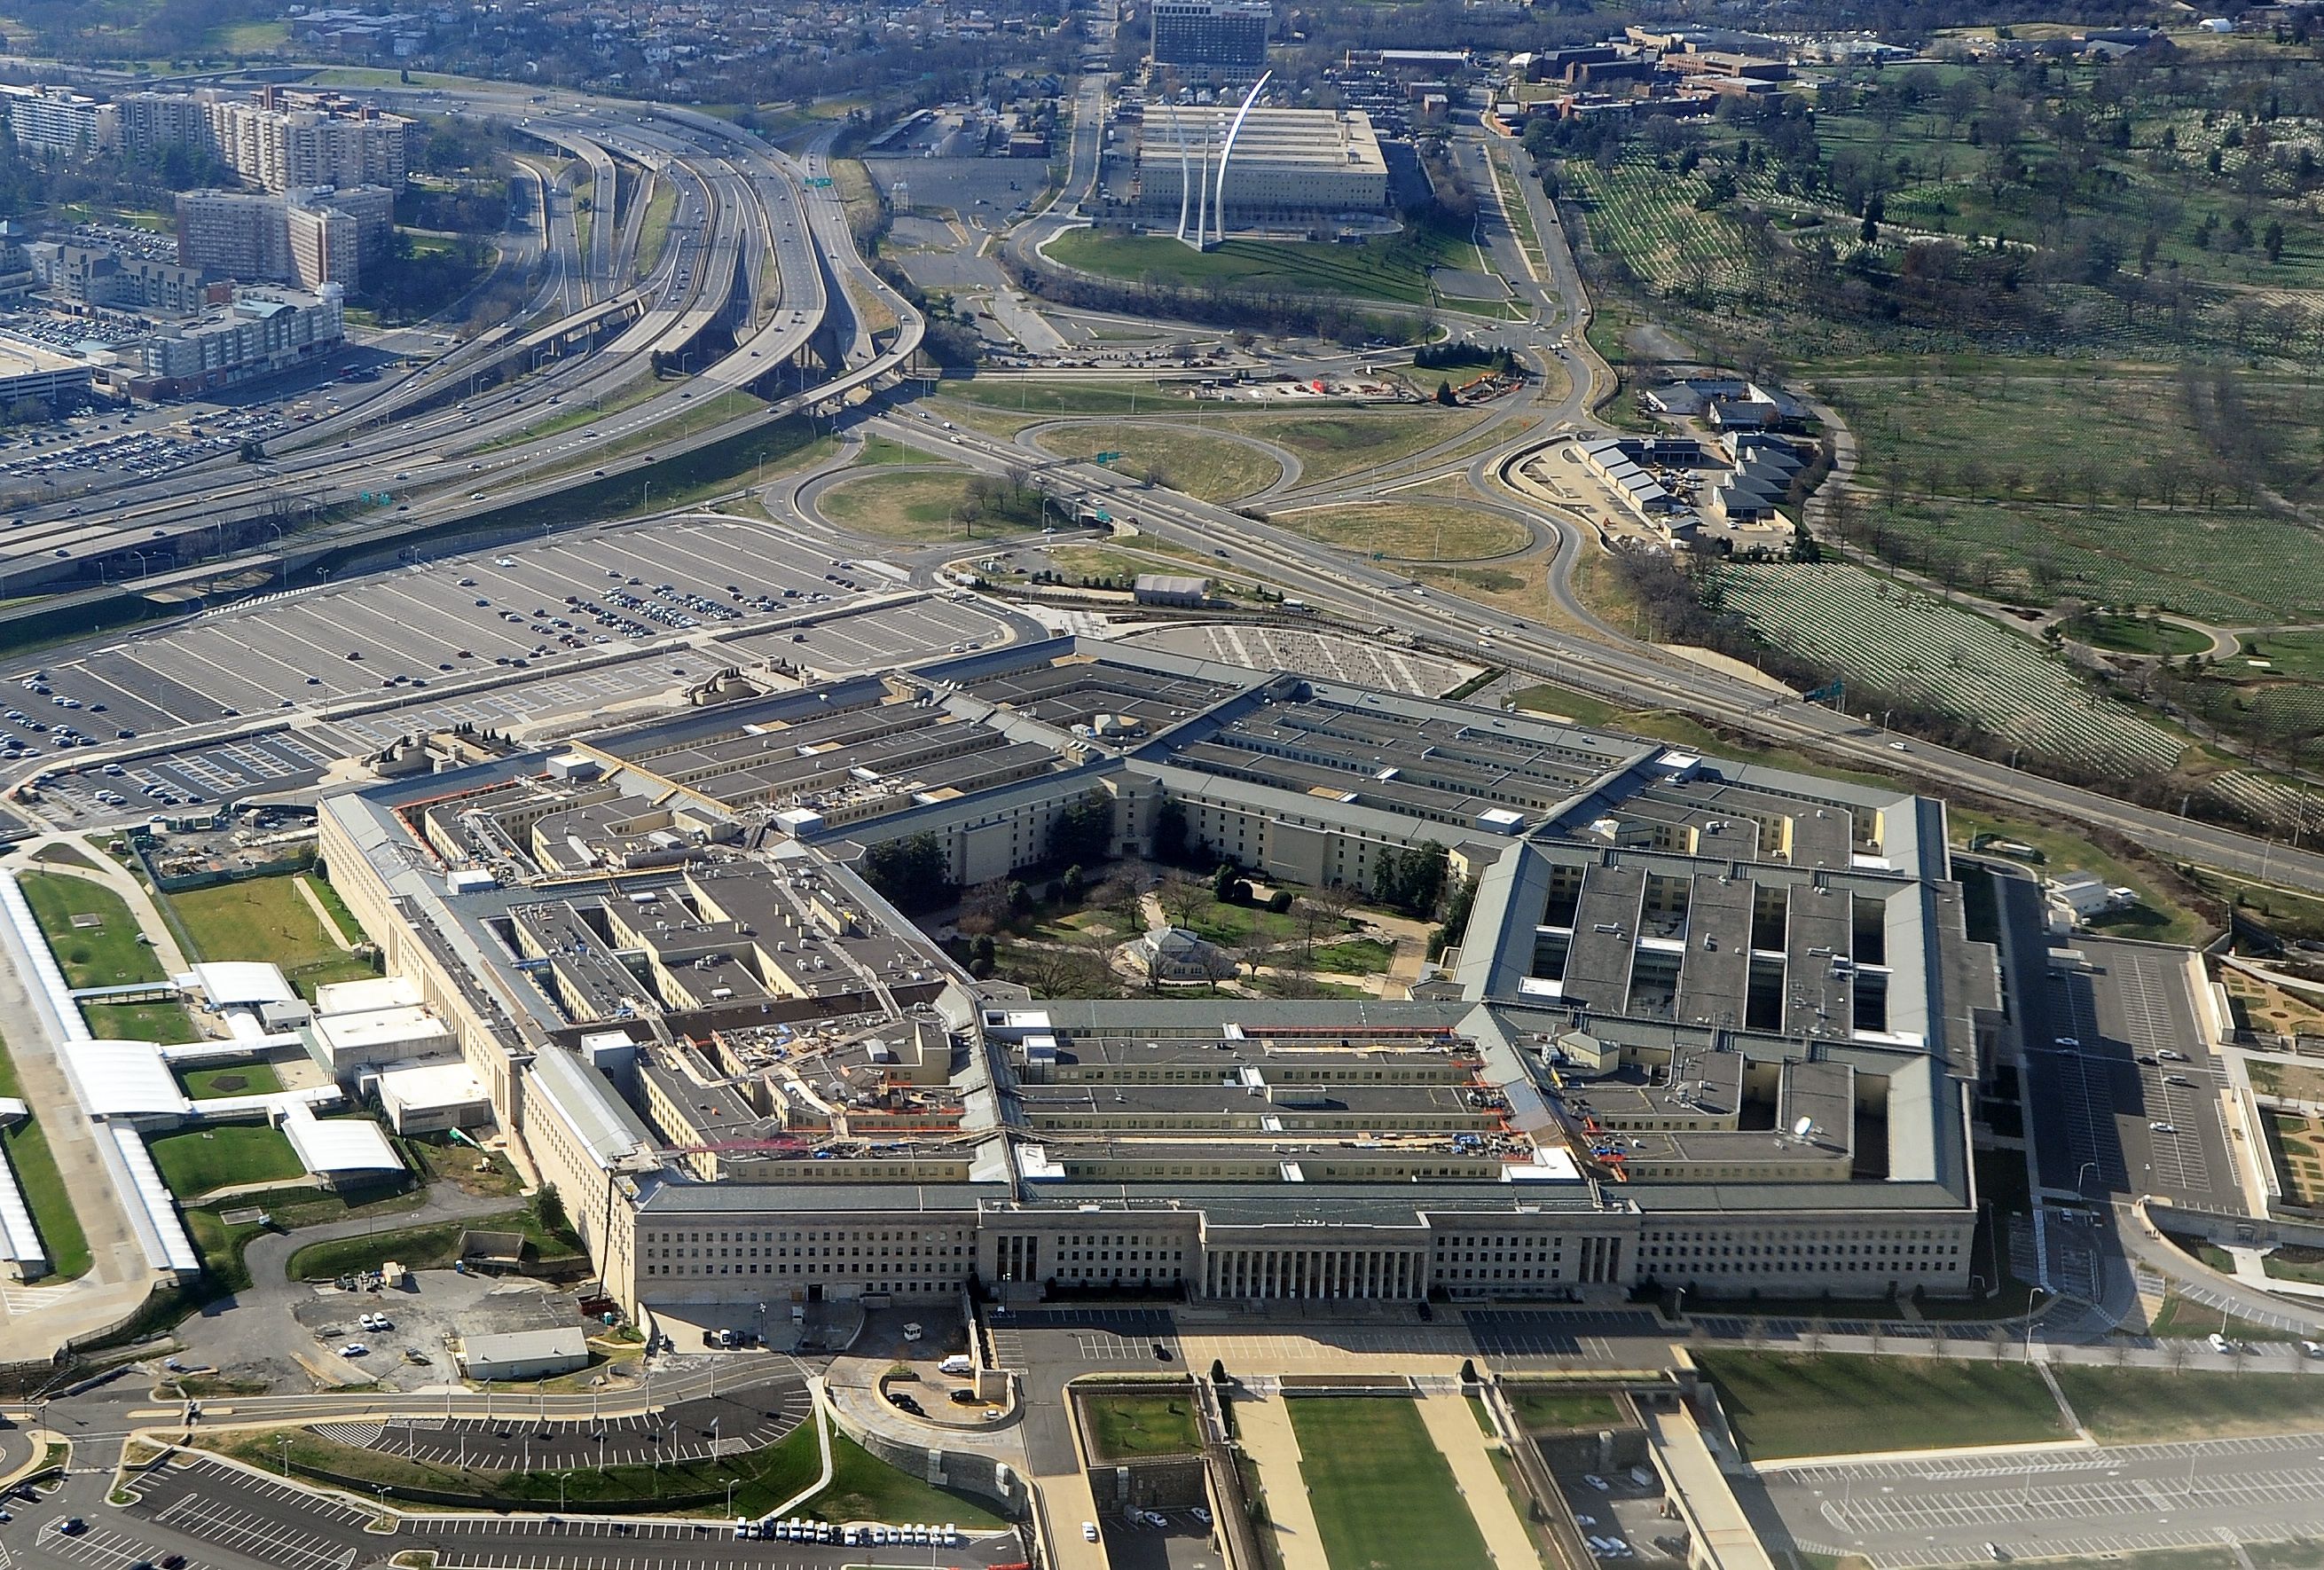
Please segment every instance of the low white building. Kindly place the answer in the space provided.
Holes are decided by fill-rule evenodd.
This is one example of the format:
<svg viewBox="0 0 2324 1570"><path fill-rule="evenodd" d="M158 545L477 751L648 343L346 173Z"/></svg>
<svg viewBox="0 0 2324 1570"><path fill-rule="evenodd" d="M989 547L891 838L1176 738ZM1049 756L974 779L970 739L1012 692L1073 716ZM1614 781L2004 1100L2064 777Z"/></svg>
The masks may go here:
<svg viewBox="0 0 2324 1570"><path fill-rule="evenodd" d="M473 1381L509 1381L549 1378L586 1366L590 1357L586 1334L578 1325L467 1336L462 1338L459 1356L465 1376Z"/></svg>
<svg viewBox="0 0 2324 1570"><path fill-rule="evenodd" d="M2092 918L2125 908L2135 900L2135 891L2128 888L2107 885L2097 874L2075 869L2043 880L2043 888L2052 929L2062 932L2085 924Z"/></svg>
<svg viewBox="0 0 2324 1570"><path fill-rule="evenodd" d="M382 1111L397 1134L443 1132L455 1128L475 1128L493 1123L493 1116L489 1093L468 1066L461 1061L410 1065L382 1071L370 1082Z"/></svg>
<svg viewBox="0 0 2324 1570"><path fill-rule="evenodd" d="M422 1007L398 1007L318 1016L310 1029L323 1066L337 1078L343 1079L362 1067L392 1065L447 1054L454 1048L453 1038L445 1023Z"/></svg>

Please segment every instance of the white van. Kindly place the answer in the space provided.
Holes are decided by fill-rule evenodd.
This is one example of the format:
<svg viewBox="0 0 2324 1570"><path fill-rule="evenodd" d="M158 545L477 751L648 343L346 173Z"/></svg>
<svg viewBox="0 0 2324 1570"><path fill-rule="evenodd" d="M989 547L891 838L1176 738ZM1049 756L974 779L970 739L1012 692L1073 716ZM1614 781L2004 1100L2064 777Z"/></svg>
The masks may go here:
<svg viewBox="0 0 2324 1570"><path fill-rule="evenodd" d="M965 1353L955 1353L945 1356L938 1364L939 1372L947 1376L966 1377L973 1371L973 1360Z"/></svg>

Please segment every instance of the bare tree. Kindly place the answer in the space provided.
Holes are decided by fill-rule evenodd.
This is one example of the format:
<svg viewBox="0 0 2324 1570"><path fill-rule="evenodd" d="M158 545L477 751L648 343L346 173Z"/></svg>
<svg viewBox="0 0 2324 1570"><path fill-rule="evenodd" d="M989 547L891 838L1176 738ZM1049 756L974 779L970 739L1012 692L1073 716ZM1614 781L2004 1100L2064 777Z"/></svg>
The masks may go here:
<svg viewBox="0 0 2324 1570"><path fill-rule="evenodd" d="M1189 926L1214 903L1214 896L1209 882L1193 878L1179 871L1174 870L1166 874L1157 893L1157 901L1172 924L1182 928Z"/></svg>

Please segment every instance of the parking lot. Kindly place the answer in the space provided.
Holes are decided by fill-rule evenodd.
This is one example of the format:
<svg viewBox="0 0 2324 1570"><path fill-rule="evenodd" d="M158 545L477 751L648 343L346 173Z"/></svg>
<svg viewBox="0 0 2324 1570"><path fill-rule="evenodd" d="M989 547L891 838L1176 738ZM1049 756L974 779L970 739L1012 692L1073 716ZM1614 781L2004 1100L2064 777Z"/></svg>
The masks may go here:
<svg viewBox="0 0 2324 1570"><path fill-rule="evenodd" d="M1766 1473L1766 1498L1797 1547L1813 1552L1864 1554L1881 1569L1984 1559L1983 1542L2002 1539L2015 1557L2109 1556L2142 1549L2220 1543L2227 1535L2260 1542L2314 1530L2314 1501L2324 1490L2324 1449L2311 1435L2018 1453L1962 1455L1921 1461L1805 1467Z"/></svg>
<svg viewBox="0 0 2324 1570"><path fill-rule="evenodd" d="M672 1570L677 1567L826 1570L868 1563L864 1548L736 1539L724 1521L659 1519L616 1519L552 1515L420 1514L397 1519L392 1535L369 1531L372 1514L303 1488L182 1451L131 1486L135 1501L118 1518L91 1521L86 1532L71 1538L41 1528L42 1560L118 1570L172 1549L189 1555L188 1570L241 1570L242 1566L278 1566L284 1570L342 1570L401 1555L432 1553L440 1570ZM900 1548L868 1562L968 1566L1018 1563L1026 1557L1019 1538L1012 1531L967 1535L962 1544L939 1549Z"/></svg>
<svg viewBox="0 0 2324 1570"><path fill-rule="evenodd" d="M438 1464L498 1470L544 1470L687 1461L761 1448L779 1441L808 1418L813 1404L803 1381L756 1386L740 1399L721 1398L683 1403L653 1415L593 1420L542 1421L518 1412L500 1418L404 1418L384 1423L346 1423L326 1426L329 1437Z"/></svg>
<svg viewBox="0 0 2324 1570"><path fill-rule="evenodd" d="M234 719L293 708L290 729L189 744L117 765L50 771L43 796L58 815L118 823L163 808L226 802L311 785L333 759L379 750L403 736L466 725L508 734L678 689L723 668L772 663L828 676L1011 640L1013 622L978 604L932 597L853 610L873 594L900 590L888 576L815 556L744 523L747 539L698 538L688 580L620 570L644 564L634 531L614 531L598 550L567 541L399 573L364 587L302 595L217 616L156 638L14 672L17 722L0 713L0 759L66 756L197 725L231 725ZM375 694L388 706L325 719L306 712ZM733 553L705 589L711 550ZM786 630L747 633L752 624L771 621ZM435 697L436 686L456 682L465 689ZM558 671L588 656L588 669Z"/></svg>
<svg viewBox="0 0 2324 1570"><path fill-rule="evenodd" d="M2083 969L2050 971L2042 1011L2052 1035L2028 1044L2028 1107L2036 1123L2043 1187L2094 1196L2107 1190L2144 1192L2205 1205L2241 1204L2218 1105L2225 1077L2199 1026L2183 965L2161 950L2084 936L2075 945L2088 961Z"/></svg>

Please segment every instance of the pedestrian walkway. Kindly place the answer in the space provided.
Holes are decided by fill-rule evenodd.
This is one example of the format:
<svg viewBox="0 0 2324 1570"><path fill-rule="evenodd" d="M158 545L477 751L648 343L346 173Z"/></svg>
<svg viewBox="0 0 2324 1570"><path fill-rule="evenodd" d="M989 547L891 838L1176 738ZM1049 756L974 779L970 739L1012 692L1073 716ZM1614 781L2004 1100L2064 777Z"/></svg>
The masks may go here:
<svg viewBox="0 0 2324 1570"><path fill-rule="evenodd" d="M1498 1443L1480 1429L1465 1394L1457 1392L1423 1397L1417 1406L1431 1439L1450 1464L1455 1480L1499 1570L1538 1570L1542 1556L1491 1460L1488 1445Z"/></svg>
<svg viewBox="0 0 2324 1570"><path fill-rule="evenodd" d="M1258 1466L1268 1519L1265 1529L1272 1536L1284 1570L1330 1570L1301 1467L1299 1445L1283 1399L1257 1399L1238 1396L1233 1404L1235 1428L1246 1453Z"/></svg>
<svg viewBox="0 0 2324 1570"><path fill-rule="evenodd" d="M2227 1244L2222 1246L2234 1262L2233 1279L2239 1283L2259 1290L2289 1297L2324 1300L2324 1286L2280 1279L2267 1274L2263 1262L2268 1251L2253 1247Z"/></svg>

